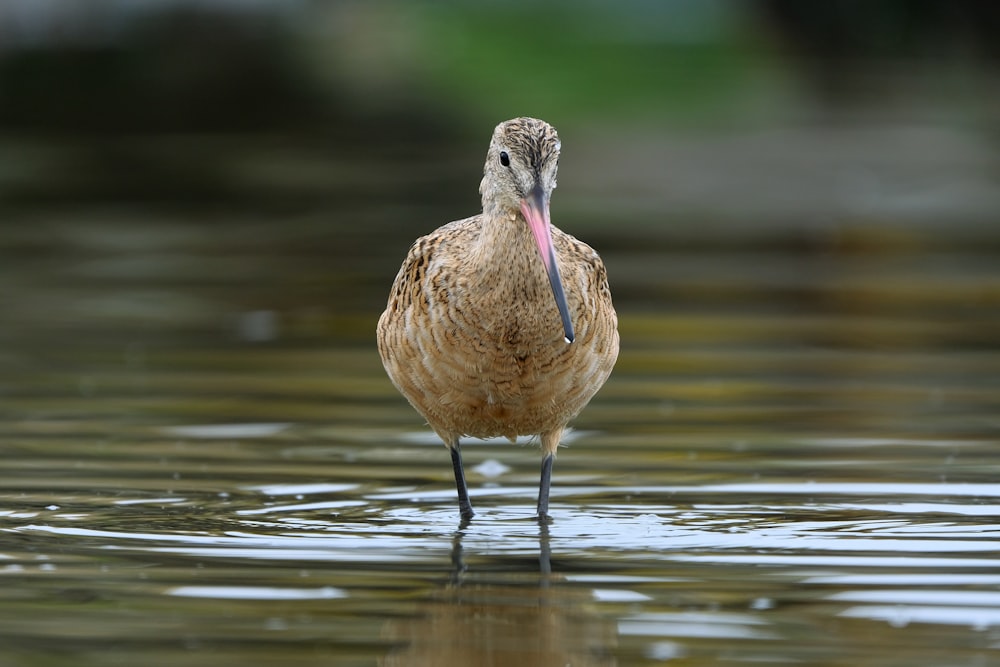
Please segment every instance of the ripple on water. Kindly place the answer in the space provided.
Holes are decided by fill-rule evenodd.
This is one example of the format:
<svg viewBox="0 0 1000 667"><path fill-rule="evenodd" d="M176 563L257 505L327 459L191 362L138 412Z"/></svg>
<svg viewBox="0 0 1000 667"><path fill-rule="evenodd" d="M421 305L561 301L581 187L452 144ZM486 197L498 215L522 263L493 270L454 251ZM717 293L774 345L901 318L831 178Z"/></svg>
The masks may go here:
<svg viewBox="0 0 1000 667"><path fill-rule="evenodd" d="M165 619L190 618L183 631L204 641L265 643L271 635L283 651L304 637L367 647L369 662L412 664L416 655L434 655L440 665L456 638L488 638L491 646L554 637L576 665L615 654L621 664L727 655L754 662L815 664L861 653L917 665L940 644L980 651L999 645L1000 499L993 442L983 438L805 436L682 430L670 436L640 420L620 425L612 413L610 431L578 430L555 472L551 509L555 522L543 530L533 519L539 459L533 443L470 442L464 449L477 515L467 526L459 521L447 453L432 433L356 425L338 430L280 421L231 420L216 427L127 425L113 438L96 440L81 450L81 433L99 433L95 426L14 427L16 450L0 510L0 575L18 581L17 594L38 604L0 613L0 637L41 635L44 643L82 637L156 637ZM81 601L108 599L145 608L131 626L108 606L80 610ZM639 401L628 409L649 419L654 406Z"/></svg>

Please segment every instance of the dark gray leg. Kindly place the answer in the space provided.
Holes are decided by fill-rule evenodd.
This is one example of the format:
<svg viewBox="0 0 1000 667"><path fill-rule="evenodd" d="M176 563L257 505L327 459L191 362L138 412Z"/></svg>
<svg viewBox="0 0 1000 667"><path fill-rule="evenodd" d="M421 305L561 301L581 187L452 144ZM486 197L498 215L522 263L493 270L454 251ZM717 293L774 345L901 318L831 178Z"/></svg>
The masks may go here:
<svg viewBox="0 0 1000 667"><path fill-rule="evenodd" d="M462 518L466 520L474 516L468 493L459 442L456 440L450 448L453 467L458 496L460 513Z"/></svg>
<svg viewBox="0 0 1000 667"><path fill-rule="evenodd" d="M546 454L542 461L537 508L537 517L540 522L549 523L551 519L548 514L549 495L551 480L551 474L554 457L552 454Z"/></svg>

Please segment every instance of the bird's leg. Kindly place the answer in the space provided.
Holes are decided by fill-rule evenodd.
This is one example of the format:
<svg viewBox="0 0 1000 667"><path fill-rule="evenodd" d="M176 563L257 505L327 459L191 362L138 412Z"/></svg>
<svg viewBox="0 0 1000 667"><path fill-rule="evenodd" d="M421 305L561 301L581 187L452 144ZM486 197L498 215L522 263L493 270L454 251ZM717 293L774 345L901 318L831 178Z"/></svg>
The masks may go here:
<svg viewBox="0 0 1000 667"><path fill-rule="evenodd" d="M551 480L551 473L554 460L554 454L548 453L544 455L542 462L537 507L537 518L540 523L547 523L552 521L548 514L549 495Z"/></svg>
<svg viewBox="0 0 1000 667"><path fill-rule="evenodd" d="M449 447L451 455L458 496L460 513L464 521L474 516L468 493L459 441L456 437Z"/></svg>
<svg viewBox="0 0 1000 667"><path fill-rule="evenodd" d="M541 433L541 447L543 454L539 486L537 509L537 520L541 523L550 523L551 519L548 514L549 497L552 467L558 445L563 433L563 426L551 431Z"/></svg>

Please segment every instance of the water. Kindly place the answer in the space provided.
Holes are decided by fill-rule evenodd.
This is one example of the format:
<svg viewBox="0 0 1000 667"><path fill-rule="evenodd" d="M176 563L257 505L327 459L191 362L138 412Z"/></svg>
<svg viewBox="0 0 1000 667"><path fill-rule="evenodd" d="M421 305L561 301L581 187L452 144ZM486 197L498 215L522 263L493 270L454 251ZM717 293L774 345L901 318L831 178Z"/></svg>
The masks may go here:
<svg viewBox="0 0 1000 667"><path fill-rule="evenodd" d="M101 211L21 217L4 234L5 327L0 334L0 576L0 665L552 665L755 664L956 666L996 664L1000 642L1000 275L994 245L895 242L862 251L810 251L776 245L679 249L664 240L621 240L598 228L572 229L604 250L621 314L622 356L613 378L577 422L554 468L551 527L532 522L540 457L533 443L469 442L464 449L476 519L460 525L447 452L385 379L374 348L373 325L412 232L377 245L385 229L328 228L320 215L236 221L185 215Z"/></svg>

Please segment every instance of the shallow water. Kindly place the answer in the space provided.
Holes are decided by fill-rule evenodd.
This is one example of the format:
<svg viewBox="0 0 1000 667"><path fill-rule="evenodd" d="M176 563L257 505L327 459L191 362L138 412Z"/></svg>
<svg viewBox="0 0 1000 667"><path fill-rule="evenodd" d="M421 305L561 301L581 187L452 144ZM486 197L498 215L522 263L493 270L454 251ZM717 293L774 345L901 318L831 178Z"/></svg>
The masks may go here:
<svg viewBox="0 0 1000 667"><path fill-rule="evenodd" d="M551 527L532 522L540 456L532 443L468 442L464 448L476 518L460 525L447 452L384 378L371 331L406 242L351 263L354 240L333 261L314 232L271 232L168 222L130 238L122 221L78 227L50 219L7 234L4 308L12 316L0 339L0 448L5 474L0 485L0 665L539 665L756 664L956 666L996 664L1000 640L1000 278L996 253L976 246L814 256L774 249L677 251L624 244L605 251L621 315L623 354L613 378L577 422L554 468ZM57 228L64 246L37 251Z"/></svg>

